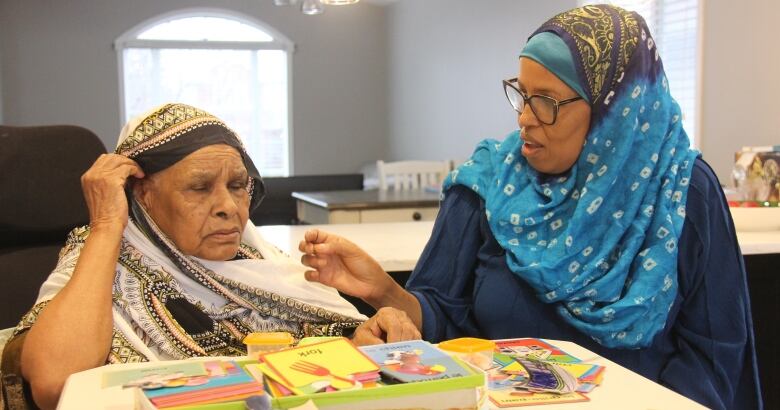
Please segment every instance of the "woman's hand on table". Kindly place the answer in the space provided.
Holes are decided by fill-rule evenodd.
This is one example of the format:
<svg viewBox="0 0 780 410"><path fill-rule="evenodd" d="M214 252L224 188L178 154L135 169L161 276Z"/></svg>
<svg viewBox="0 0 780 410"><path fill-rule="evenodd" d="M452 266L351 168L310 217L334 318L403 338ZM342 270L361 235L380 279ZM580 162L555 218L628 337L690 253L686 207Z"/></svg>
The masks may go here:
<svg viewBox="0 0 780 410"><path fill-rule="evenodd" d="M136 162L124 156L115 154L103 154L95 162L81 177L82 189L90 216L90 225L94 230L103 227L126 227L128 219L128 205L125 193L125 187L130 176L141 179L145 174Z"/></svg>
<svg viewBox="0 0 780 410"><path fill-rule="evenodd" d="M300 258L303 264L314 269L306 272L305 276L307 280L324 284L345 293L362 299L376 308L384 306L383 300L390 292L400 287L382 268L377 261L355 244L337 235L314 229L306 232L303 239L299 244L299 250L305 254Z"/></svg>
<svg viewBox="0 0 780 410"><path fill-rule="evenodd" d="M415 325L406 313L401 310L389 307L385 307L378 310L376 314L360 325L353 334L352 340L357 346L396 342L408 340L416 340L421 339L421 334Z"/></svg>

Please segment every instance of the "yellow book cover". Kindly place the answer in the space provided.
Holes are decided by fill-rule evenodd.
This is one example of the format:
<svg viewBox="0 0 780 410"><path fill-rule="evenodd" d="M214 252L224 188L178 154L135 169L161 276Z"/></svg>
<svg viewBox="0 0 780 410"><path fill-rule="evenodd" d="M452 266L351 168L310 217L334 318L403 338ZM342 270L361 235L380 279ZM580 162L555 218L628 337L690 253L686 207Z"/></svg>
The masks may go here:
<svg viewBox="0 0 780 410"><path fill-rule="evenodd" d="M253 365L258 369L268 378L274 381L277 384L269 383L268 385L273 397L282 397L290 394L279 390L279 386L284 388L297 395L309 394L314 392L305 392L288 384L285 380L283 380L279 374L264 363L258 363Z"/></svg>
<svg viewBox="0 0 780 410"><path fill-rule="evenodd" d="M356 384L350 375L379 371L379 367L353 344L344 337L270 353L263 354L259 357L268 367L276 373L284 384L298 388L310 385L316 382L326 381L335 387L341 389L348 388Z"/></svg>

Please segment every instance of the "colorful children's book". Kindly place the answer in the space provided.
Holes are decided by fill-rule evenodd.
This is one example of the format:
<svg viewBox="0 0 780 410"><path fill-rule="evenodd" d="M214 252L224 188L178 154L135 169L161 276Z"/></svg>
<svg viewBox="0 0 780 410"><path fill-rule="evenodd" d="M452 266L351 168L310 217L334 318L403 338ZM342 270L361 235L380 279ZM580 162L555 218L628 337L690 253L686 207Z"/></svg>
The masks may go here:
<svg viewBox="0 0 780 410"><path fill-rule="evenodd" d="M541 361L531 357L519 357L515 359L528 373L528 377L516 385L516 388L520 388L534 392L565 394L576 391L578 384L577 379L567 371L552 362Z"/></svg>
<svg viewBox="0 0 780 410"><path fill-rule="evenodd" d="M495 366L488 371L488 396L494 405L501 408L506 407L587 401L588 397L582 394L589 392L599 384L603 378L604 366L585 363L543 340L531 338L525 339L511 339L496 341L496 350L493 357Z"/></svg>
<svg viewBox="0 0 780 410"><path fill-rule="evenodd" d="M541 360L568 363L576 363L581 361L575 357L570 355L558 348L540 339L532 338L526 338L522 339L509 339L496 341L496 351L510 356L523 357L531 357Z"/></svg>
<svg viewBox="0 0 780 410"><path fill-rule="evenodd" d="M457 362L446 353L427 342L420 340L359 347L360 349L379 365L383 374L393 379L403 383L459 377L470 375L472 372L466 368L464 364Z"/></svg>
<svg viewBox="0 0 780 410"><path fill-rule="evenodd" d="M109 370L104 373L102 383L102 388L120 385L128 387L140 386L146 384L167 382L169 380L187 377L203 376L207 375L206 368L202 362L181 361L175 362L166 362L157 366L149 367L145 367L138 369L131 369Z"/></svg>
<svg viewBox="0 0 780 410"><path fill-rule="evenodd" d="M208 372L207 376L184 378L180 379L179 383L169 384L154 389L144 388L144 395L158 408L163 408L237 400L254 395L263 394L264 390L262 382L257 380L236 362L232 361L211 361L202 363Z"/></svg>
<svg viewBox="0 0 780 410"><path fill-rule="evenodd" d="M359 380L365 380L364 374L371 373L377 374L380 367L344 337L321 342L284 350L262 354L260 358L271 371L266 373L294 392L310 393L320 391L329 386L339 390L348 390L361 387Z"/></svg>

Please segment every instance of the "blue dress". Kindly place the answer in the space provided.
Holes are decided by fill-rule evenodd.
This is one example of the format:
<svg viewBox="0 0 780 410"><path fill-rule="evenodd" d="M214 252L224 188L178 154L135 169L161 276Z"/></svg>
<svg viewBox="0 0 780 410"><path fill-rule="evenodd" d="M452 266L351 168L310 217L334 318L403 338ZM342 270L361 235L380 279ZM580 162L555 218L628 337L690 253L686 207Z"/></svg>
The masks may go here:
<svg viewBox="0 0 780 410"><path fill-rule="evenodd" d="M687 201L686 219L679 243L678 273L679 290L665 327L648 349L622 350L605 348L563 321L554 307L539 300L532 288L507 268L504 249L497 243L488 225L483 202L474 192L462 186L452 186L441 206L431 237L406 286L420 301L423 321L423 338L434 342L465 336L493 339L524 337L546 338L571 341L711 408L718 409L761 408L749 299L743 262L726 202L716 176L703 160L696 160Z"/></svg>

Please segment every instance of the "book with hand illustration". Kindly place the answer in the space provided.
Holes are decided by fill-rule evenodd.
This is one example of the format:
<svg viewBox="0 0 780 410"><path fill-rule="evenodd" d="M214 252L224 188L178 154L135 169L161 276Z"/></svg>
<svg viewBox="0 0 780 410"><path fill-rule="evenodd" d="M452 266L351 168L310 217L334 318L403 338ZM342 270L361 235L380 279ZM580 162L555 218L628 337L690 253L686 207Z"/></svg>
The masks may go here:
<svg viewBox="0 0 780 410"><path fill-rule="evenodd" d="M391 343L381 345L363 346L359 348L379 365L383 374L391 378L404 383L459 377L471 375L472 371L468 369L466 365L455 360L446 353L427 342L420 340Z"/></svg>

